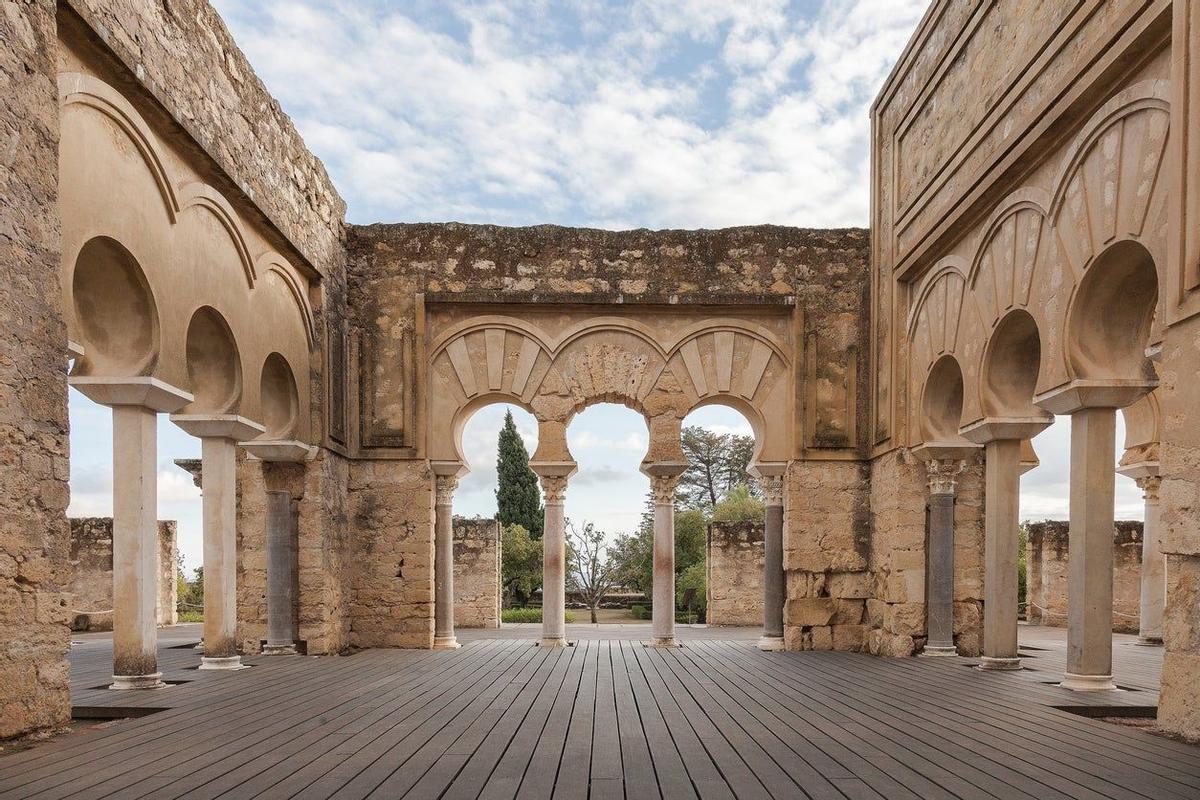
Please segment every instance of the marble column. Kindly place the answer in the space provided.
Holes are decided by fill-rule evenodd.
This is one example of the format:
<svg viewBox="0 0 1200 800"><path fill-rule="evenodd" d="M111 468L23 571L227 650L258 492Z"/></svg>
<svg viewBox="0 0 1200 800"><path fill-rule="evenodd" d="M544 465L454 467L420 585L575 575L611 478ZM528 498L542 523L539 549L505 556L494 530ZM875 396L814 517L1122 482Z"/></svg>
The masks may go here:
<svg viewBox="0 0 1200 800"><path fill-rule="evenodd" d="M203 651L200 670L223 670L238 669L242 666L237 647L236 614L237 537L236 518L237 443L262 433L264 427L243 417L231 415L174 414L170 419L185 432L200 438L202 447L201 474L203 538L204 595Z"/></svg>
<svg viewBox="0 0 1200 800"><path fill-rule="evenodd" d="M456 640L454 628L454 597L452 507L453 494L458 484L458 475L436 474L436 485L435 516L435 632L433 649L456 649L461 646Z"/></svg>
<svg viewBox="0 0 1200 800"><path fill-rule="evenodd" d="M674 546L674 507L679 474L650 474L651 490L654 501L653 572L652 601L652 637L649 643L653 646L672 647L679 645L675 635L675 569Z"/></svg>
<svg viewBox="0 0 1200 800"><path fill-rule="evenodd" d="M566 561L565 522L565 494L569 476L541 474L540 478L544 499L542 605L542 634L540 645L544 647L564 647L568 645L565 627L565 583Z"/></svg>
<svg viewBox="0 0 1200 800"><path fill-rule="evenodd" d="M1086 406L1071 413L1071 457L1070 468L1067 669L1061 685L1065 688L1088 691L1115 689L1112 679L1112 603L1115 459L1115 408Z"/></svg>
<svg viewBox="0 0 1200 800"><path fill-rule="evenodd" d="M157 628L158 535L157 524L157 413L173 411L193 401L193 396L151 377L119 378L72 376L69 383L95 402L112 407L113 422L113 682L110 688L120 690L163 688L164 684L157 666Z"/></svg>
<svg viewBox="0 0 1200 800"><path fill-rule="evenodd" d="M758 647L766 651L784 650L784 626L783 613L786 590L784 567L783 525L784 521L784 475L762 475L759 479L765 506L764 519L763 628Z"/></svg>
<svg viewBox="0 0 1200 800"><path fill-rule="evenodd" d="M1163 642L1163 620L1166 598L1166 560L1162 548L1159 520L1159 493L1161 478L1156 474L1137 479L1137 483L1144 493L1145 512L1144 516L1142 562L1140 591L1138 644L1149 646L1161 646Z"/></svg>
<svg viewBox="0 0 1200 800"><path fill-rule="evenodd" d="M957 652L954 642L954 541L956 478L965 468L967 462L961 458L926 459L929 493L926 584L926 623L927 641L922 654L926 656L956 656Z"/></svg>
<svg viewBox="0 0 1200 800"><path fill-rule="evenodd" d="M1019 495L1021 443L1020 439L996 439L985 444L985 546L984 629L983 655L980 660L980 669L1005 670L1021 669L1018 651L1018 554Z"/></svg>
<svg viewBox="0 0 1200 800"><path fill-rule="evenodd" d="M295 654L298 633L297 614L297 543L296 517L293 510L291 493L285 490L266 490L267 607L267 640L262 651L263 655L280 655Z"/></svg>

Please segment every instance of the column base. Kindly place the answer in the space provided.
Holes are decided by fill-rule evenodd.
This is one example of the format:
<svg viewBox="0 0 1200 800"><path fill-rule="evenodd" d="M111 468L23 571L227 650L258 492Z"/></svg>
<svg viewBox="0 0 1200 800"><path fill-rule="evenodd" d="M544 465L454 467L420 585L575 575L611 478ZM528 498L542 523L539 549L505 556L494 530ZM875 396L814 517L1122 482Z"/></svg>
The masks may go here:
<svg viewBox="0 0 1200 800"><path fill-rule="evenodd" d="M561 637L544 637L539 640L538 647L561 648L569 647L570 645L569 641Z"/></svg>
<svg viewBox="0 0 1200 800"><path fill-rule="evenodd" d="M1148 637L1139 636L1135 645L1149 647L1163 647L1163 640L1161 636L1146 636Z"/></svg>
<svg viewBox="0 0 1200 800"><path fill-rule="evenodd" d="M1021 670L1021 662L1019 657L1005 658L984 657L980 657L980 663L977 668L981 670L1010 671Z"/></svg>
<svg viewBox="0 0 1200 800"><path fill-rule="evenodd" d="M681 643L674 636L670 637L655 637L643 643L648 647L656 647L667 648L682 647Z"/></svg>
<svg viewBox="0 0 1200 800"><path fill-rule="evenodd" d="M453 633L452 635L436 636L433 643L433 649L438 650L452 650L461 648L461 644L457 642L456 638Z"/></svg>
<svg viewBox="0 0 1200 800"><path fill-rule="evenodd" d="M162 672L157 672L149 675L112 675L113 682L108 688L112 690L138 690L166 688L168 684L164 683L161 679Z"/></svg>
<svg viewBox="0 0 1200 800"><path fill-rule="evenodd" d="M955 657L959 655L955 646L934 646L926 645L918 656L923 657Z"/></svg>
<svg viewBox="0 0 1200 800"><path fill-rule="evenodd" d="M768 652L781 651L785 649L784 640L782 636L763 636L758 640L757 647L759 650Z"/></svg>
<svg viewBox="0 0 1200 800"><path fill-rule="evenodd" d="M202 656L199 669L204 670L238 670L248 666L242 664L240 655L226 657L212 657Z"/></svg>
<svg viewBox="0 0 1200 800"><path fill-rule="evenodd" d="M1058 686L1074 691L1113 691L1118 690L1110 675L1080 675L1068 673L1064 673L1064 679Z"/></svg>
<svg viewBox="0 0 1200 800"><path fill-rule="evenodd" d="M284 655L296 655L298 652L294 644L267 644L262 646L261 655L265 656Z"/></svg>

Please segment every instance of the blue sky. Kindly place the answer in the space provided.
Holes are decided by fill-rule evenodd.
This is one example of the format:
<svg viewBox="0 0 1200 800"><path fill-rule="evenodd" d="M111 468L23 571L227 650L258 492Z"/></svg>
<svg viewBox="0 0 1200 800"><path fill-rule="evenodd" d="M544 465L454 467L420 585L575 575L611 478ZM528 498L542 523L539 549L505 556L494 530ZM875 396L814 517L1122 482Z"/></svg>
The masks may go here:
<svg viewBox="0 0 1200 800"><path fill-rule="evenodd" d="M349 221L458 221L521 225L545 223L610 228L695 228L768 223L816 227L865 226L869 223L869 105L924 10L927 0L664 0L544 2L518 0L382 2L378 0L213 0L256 71L326 167L348 204ZM649 483L636 469L646 446L645 424L633 411L601 405L578 416L568 433L580 470L568 491L567 514L616 534L636 526ZM108 411L72 392L72 514L111 514L111 422ZM201 559L199 493L171 459L199 456L199 443L162 418L160 425L159 516L179 520L181 548L190 569ZM1035 442L1044 464L1023 479L1022 514L1029 518L1066 517L1069 424L1063 419ZM494 513L495 441L504 409L490 406L473 417L464 432L464 449L473 469L456 496L456 511L469 515ZM749 432L737 412L709 407L687 422ZM1141 518L1140 496L1130 480L1118 477L1118 517ZM533 451L533 420L518 411L518 425Z"/></svg>

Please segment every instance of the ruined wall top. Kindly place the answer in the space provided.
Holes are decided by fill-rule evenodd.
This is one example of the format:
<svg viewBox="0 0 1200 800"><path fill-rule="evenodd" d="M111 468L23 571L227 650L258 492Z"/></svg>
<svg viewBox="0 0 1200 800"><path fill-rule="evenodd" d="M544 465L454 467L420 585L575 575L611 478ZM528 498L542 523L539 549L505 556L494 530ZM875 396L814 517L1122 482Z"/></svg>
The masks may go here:
<svg viewBox="0 0 1200 800"><path fill-rule="evenodd" d="M105 49L120 61L128 83L152 97L221 170L227 186L220 187L232 197L240 194L323 276L340 264L345 205L318 158L308 150L290 119L260 81L208 0L67 0L60 4L59 35L85 41L101 40ZM125 92L136 99L140 92Z"/></svg>

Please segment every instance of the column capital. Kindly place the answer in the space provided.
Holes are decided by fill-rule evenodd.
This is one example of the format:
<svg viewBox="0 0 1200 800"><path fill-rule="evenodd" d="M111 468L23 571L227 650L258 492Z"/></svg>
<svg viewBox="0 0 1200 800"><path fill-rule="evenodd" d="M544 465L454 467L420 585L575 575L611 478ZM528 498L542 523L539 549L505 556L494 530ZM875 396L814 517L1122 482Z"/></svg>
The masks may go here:
<svg viewBox="0 0 1200 800"><path fill-rule="evenodd" d="M238 442L252 439L265 431L265 427L254 421L236 414L171 414L170 420L185 432L198 438L215 438L228 439Z"/></svg>
<svg viewBox="0 0 1200 800"><path fill-rule="evenodd" d="M957 476L965 470L967 461L963 459L930 459L925 462L927 474L929 491L931 495L952 495L956 494Z"/></svg>
<svg viewBox="0 0 1200 800"><path fill-rule="evenodd" d="M569 475L540 475L539 477L545 501L549 503L556 502L562 502L565 498L565 494L569 480Z"/></svg>
<svg viewBox="0 0 1200 800"><path fill-rule="evenodd" d="M458 476L453 474L435 474L435 483L436 505L448 505L452 504L452 499L459 482Z"/></svg>
<svg viewBox="0 0 1200 800"><path fill-rule="evenodd" d="M118 377L90 376L69 376L68 383L96 403L108 406L140 406L156 412L174 412L195 401L193 395L156 378L145 376L119 378Z"/></svg>
<svg viewBox="0 0 1200 800"><path fill-rule="evenodd" d="M674 505L676 493L680 478L679 474L651 474L650 478L652 495L656 505Z"/></svg>
<svg viewBox="0 0 1200 800"><path fill-rule="evenodd" d="M784 475L761 475L758 479L763 495L763 501L766 506L782 506L784 503Z"/></svg>
<svg viewBox="0 0 1200 800"><path fill-rule="evenodd" d="M1155 474L1153 475L1146 475L1135 479L1136 485L1143 490L1144 499L1147 504L1157 504L1159 501L1159 494L1162 480L1160 475Z"/></svg>

